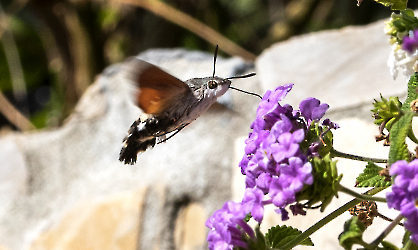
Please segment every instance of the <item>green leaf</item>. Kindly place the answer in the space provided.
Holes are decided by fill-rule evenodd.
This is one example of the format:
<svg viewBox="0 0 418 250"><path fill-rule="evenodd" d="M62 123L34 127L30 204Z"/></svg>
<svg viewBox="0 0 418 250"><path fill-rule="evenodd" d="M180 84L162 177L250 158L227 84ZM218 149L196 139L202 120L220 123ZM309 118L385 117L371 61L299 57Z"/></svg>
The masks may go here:
<svg viewBox="0 0 418 250"><path fill-rule="evenodd" d="M297 229L290 226L282 225L284 226L277 226L270 228L266 234L267 245L272 248L279 248L283 246L302 233L301 231ZM313 246L314 245L310 238L308 237L298 244L299 245Z"/></svg>
<svg viewBox="0 0 418 250"><path fill-rule="evenodd" d="M391 9L394 10L405 10L407 8L407 4L408 0L374 0L377 2L387 7L391 6Z"/></svg>
<svg viewBox="0 0 418 250"><path fill-rule="evenodd" d="M418 247L416 243L415 245L415 243L411 241L411 242L408 249L406 250L418 250Z"/></svg>
<svg viewBox="0 0 418 250"><path fill-rule="evenodd" d="M411 112L407 112L395 123L390 130L390 136L389 134L390 143L389 160L389 164L393 164L395 162L400 160L404 160L409 161L409 152L405 140L409 132L412 128L412 119L416 113Z"/></svg>
<svg viewBox="0 0 418 250"><path fill-rule="evenodd" d="M418 250L418 246L410 240L411 232L407 230L406 230L402 240L403 248L401 249L406 250Z"/></svg>
<svg viewBox="0 0 418 250"><path fill-rule="evenodd" d="M418 74L416 71L410 78L409 82L408 83L408 87L407 98L403 104L401 109L404 111L409 111L411 110L410 103L415 100L418 99L417 86L418 88Z"/></svg>
<svg viewBox="0 0 418 250"><path fill-rule="evenodd" d="M411 111L411 102L412 102L418 99L418 91L417 93L418 85L418 72L415 72L410 78L409 82L408 83L408 89L407 98L403 104L401 109L404 111ZM408 131L408 137L414 142L418 144L418 140L415 136L412 129Z"/></svg>
<svg viewBox="0 0 418 250"><path fill-rule="evenodd" d="M412 141L417 144L418 144L418 139L416 138L414 133L413 132L412 127L408 132L408 138L412 139L410 140Z"/></svg>
<svg viewBox="0 0 418 250"><path fill-rule="evenodd" d="M362 239L363 232L365 231L365 227L363 223L358 220L357 216L353 216L352 218L344 223L344 230L338 237L340 245L346 249L346 250L350 250L354 244L358 244L362 245L365 243Z"/></svg>
<svg viewBox="0 0 418 250"><path fill-rule="evenodd" d="M333 135L329 127L327 126L321 126L319 122L317 121L313 121L310 125L305 136L305 140L300 143L300 148L303 152L307 152L312 144L312 143L317 142L320 140L324 142L321 146L318 151L321 157L323 157L330 152L333 146Z"/></svg>
<svg viewBox="0 0 418 250"><path fill-rule="evenodd" d="M374 104L373 102L374 109L370 110L373 112L373 116L375 120L374 123L379 126L384 122L386 123L385 128L389 129L390 131L391 127L400 117L403 114L401 109L402 105L402 103L400 102L398 97L390 97L389 100L380 95L381 99L381 101L380 101L375 100Z"/></svg>
<svg viewBox="0 0 418 250"><path fill-rule="evenodd" d="M387 187L391 185L391 182L389 182L385 181L385 177L379 175L379 172L383 170L384 168L378 166L371 162L370 161L364 170L356 179L356 187Z"/></svg>
<svg viewBox="0 0 418 250"><path fill-rule="evenodd" d="M386 241L382 241L381 243L383 247L383 250L399 250L396 246L391 243Z"/></svg>
<svg viewBox="0 0 418 250"><path fill-rule="evenodd" d="M418 20L415 16L413 10L409 9L401 10L399 14L395 13L396 12L392 13L390 21L385 22L385 33L391 36L390 41L391 44L398 43L396 44L401 45L403 41L402 40L405 35L410 31L415 30L418 26Z"/></svg>
<svg viewBox="0 0 418 250"><path fill-rule="evenodd" d="M246 240L248 244L248 250L267 250L268 248L267 243L266 245L266 240L263 234L260 230L260 228L258 224L255 229L255 232L257 240L255 241L251 238L248 237ZM239 249L241 249L240 247Z"/></svg>
<svg viewBox="0 0 418 250"><path fill-rule="evenodd" d="M252 217L251 213L249 213L249 215L248 213L244 219L245 222L249 222L249 221Z"/></svg>
<svg viewBox="0 0 418 250"><path fill-rule="evenodd" d="M338 175L338 171L336 165L337 161L332 161L329 153L325 157L321 158L317 157L310 159L310 163L312 164L313 171L314 184L307 186L305 186L303 190L297 194L297 201L307 200L306 206L312 206L320 202L322 203L320 211L324 211L326 207L331 201L334 197L338 197L338 192L340 187L339 183L342 179L342 175Z"/></svg>

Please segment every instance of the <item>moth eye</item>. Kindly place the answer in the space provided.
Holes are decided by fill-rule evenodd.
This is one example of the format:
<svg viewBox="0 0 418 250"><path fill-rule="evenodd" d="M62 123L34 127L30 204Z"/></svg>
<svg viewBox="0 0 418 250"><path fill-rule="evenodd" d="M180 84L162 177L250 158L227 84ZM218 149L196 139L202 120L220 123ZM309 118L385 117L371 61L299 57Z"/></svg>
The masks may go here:
<svg viewBox="0 0 418 250"><path fill-rule="evenodd" d="M208 82L208 87L211 89L213 89L217 87L218 86L217 82L216 82L213 80L212 80Z"/></svg>

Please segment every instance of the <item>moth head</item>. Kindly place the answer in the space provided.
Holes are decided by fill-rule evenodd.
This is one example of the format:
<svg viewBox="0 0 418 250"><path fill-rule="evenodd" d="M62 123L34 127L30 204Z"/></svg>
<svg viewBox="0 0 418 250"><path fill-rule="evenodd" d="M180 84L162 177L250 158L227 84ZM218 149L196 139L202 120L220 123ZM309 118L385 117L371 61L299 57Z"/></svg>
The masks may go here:
<svg viewBox="0 0 418 250"><path fill-rule="evenodd" d="M207 78L206 89L212 96L218 97L222 96L228 89L231 84L231 81L227 79L225 79L218 77L209 77Z"/></svg>

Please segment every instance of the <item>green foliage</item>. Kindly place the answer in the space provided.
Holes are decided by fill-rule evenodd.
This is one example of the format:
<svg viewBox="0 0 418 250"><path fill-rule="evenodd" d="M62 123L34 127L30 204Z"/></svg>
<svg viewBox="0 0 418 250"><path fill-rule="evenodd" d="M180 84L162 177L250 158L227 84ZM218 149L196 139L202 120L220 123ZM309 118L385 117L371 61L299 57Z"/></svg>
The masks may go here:
<svg viewBox="0 0 418 250"><path fill-rule="evenodd" d="M402 105L402 103L400 102L398 97L390 97L389 100L384 98L381 94L381 101L374 100L376 101L373 104L375 108L371 110L374 114L373 116L375 119L374 123L379 126L383 123L386 123L385 128L389 130L395 121L399 118L402 113L401 109Z"/></svg>
<svg viewBox="0 0 418 250"><path fill-rule="evenodd" d="M331 131L328 126L321 126L319 122L317 122L313 121L310 125L310 126L305 137L305 139L300 145L300 147L303 152L307 152L309 148L312 143L321 141L321 140L326 144L321 146L319 150L319 153L321 157L325 157L331 150L333 147L333 135ZM323 133L326 131L325 135Z"/></svg>
<svg viewBox="0 0 418 250"><path fill-rule="evenodd" d="M409 82L408 83L408 87L407 98L403 104L401 109L404 111L410 111L411 109L410 105L412 101L418 99L417 86L418 88L418 74L416 71L410 78Z"/></svg>
<svg viewBox="0 0 418 250"><path fill-rule="evenodd" d="M382 241L381 244L383 246L383 250L399 250L396 246L386 241Z"/></svg>
<svg viewBox="0 0 418 250"><path fill-rule="evenodd" d="M321 157L324 157L330 153L330 152L333 148L333 133L330 131L328 131L328 132L321 136L322 140L325 144L326 145L321 145L321 146L318 151Z"/></svg>
<svg viewBox="0 0 418 250"><path fill-rule="evenodd" d="M405 140L409 133L412 128L412 119L416 113L408 112L403 116L394 124L390 130L390 134L389 138L390 140L389 163L390 165L397 161L402 160L410 161L410 157L409 152Z"/></svg>
<svg viewBox="0 0 418 250"><path fill-rule="evenodd" d="M47 122L48 118L50 112L46 109L44 109L40 111L33 115L32 116L30 120L33 125L37 128L42 128L47 126Z"/></svg>
<svg viewBox="0 0 418 250"><path fill-rule="evenodd" d="M311 206L321 201L321 211L324 211L326 207L331 201L334 196L338 198L338 193L340 185L339 184L342 178L342 174L338 176L338 171L336 165L337 161L332 161L329 154L323 158L315 157L310 161L312 165L313 169L314 184L306 187L299 193L297 197L298 201L307 200L309 202L305 205Z"/></svg>
<svg viewBox="0 0 418 250"><path fill-rule="evenodd" d="M266 237L267 245L272 248L279 248L283 246L301 234L302 232L299 230L290 226L282 225L284 226L277 226L270 228L266 234ZM314 245L312 241L308 236L307 238L302 241L297 245L300 245L312 246Z"/></svg>
<svg viewBox="0 0 418 250"><path fill-rule="evenodd" d="M403 10L407 8L407 4L408 0L374 0L377 2L387 7L391 6L391 9L394 10Z"/></svg>
<svg viewBox="0 0 418 250"><path fill-rule="evenodd" d="M402 110L406 112L406 111L410 111L417 112L411 108L411 103L416 100L418 100L418 74L416 71L410 78L409 82L408 83L408 89L407 98L403 104L402 105ZM418 144L418 140L415 136L412 130L413 129L410 129L407 136L414 142Z"/></svg>
<svg viewBox="0 0 418 250"><path fill-rule="evenodd" d="M249 215L248 213L244 219L245 222L249 222L252 217L251 213L249 213Z"/></svg>
<svg viewBox="0 0 418 250"><path fill-rule="evenodd" d="M259 226L256 226L255 230L256 240L254 240L251 238L245 235L243 239L247 242L248 246L248 249L246 250L268 250L269 248L267 247L266 240L263 234L260 230ZM240 250L244 250L244 248L239 248L241 247L237 248Z"/></svg>
<svg viewBox="0 0 418 250"><path fill-rule="evenodd" d="M43 81L48 78L48 72L46 56L44 49L45 49L39 36L35 29L18 18L13 17L9 19L9 30L12 34L12 38L16 44L23 72L25 82L27 89L38 87L45 82ZM6 59L5 49L9 50L13 48L5 48L4 37L1 43L2 50L0 53L0 89L5 92L10 91L12 88L9 69L9 63ZM16 65L12 66L16 68Z"/></svg>
<svg viewBox="0 0 418 250"><path fill-rule="evenodd" d="M402 240L403 248L401 249L406 250L418 250L418 246L413 242L412 242L410 238L411 234L411 232L407 230L405 230L405 233Z"/></svg>
<svg viewBox="0 0 418 250"><path fill-rule="evenodd" d="M386 22L385 30L386 34L391 36L391 44L395 43L402 44L402 38L406 35L407 35L409 31L418 28L418 20L415 16L413 10L408 9L406 10L402 10L401 9L400 14L394 13L392 13L390 21Z"/></svg>
<svg viewBox="0 0 418 250"><path fill-rule="evenodd" d="M418 248L417 244L416 244L410 240L408 248L403 248L406 250L418 250Z"/></svg>
<svg viewBox="0 0 418 250"><path fill-rule="evenodd" d="M413 244L412 240L409 246L408 250L418 250L418 246L414 243Z"/></svg>
<svg viewBox="0 0 418 250"><path fill-rule="evenodd" d="M109 6L105 6L101 9L99 9L98 14L98 22L103 30L113 30L116 25L117 25L121 18L120 12L116 9Z"/></svg>
<svg viewBox="0 0 418 250"><path fill-rule="evenodd" d="M391 185L391 182L385 181L385 177L379 175L379 172L383 170L384 168L378 166L371 162L370 161L364 170L364 172L359 175L356 180L356 187L387 187Z"/></svg>
<svg viewBox="0 0 418 250"><path fill-rule="evenodd" d="M358 244L363 245L364 241L362 240L363 232L364 232L366 228L363 223L359 221L357 216L353 216L353 217L344 223L344 231L340 234L338 238L339 240L339 244L347 250L350 250L354 244Z"/></svg>

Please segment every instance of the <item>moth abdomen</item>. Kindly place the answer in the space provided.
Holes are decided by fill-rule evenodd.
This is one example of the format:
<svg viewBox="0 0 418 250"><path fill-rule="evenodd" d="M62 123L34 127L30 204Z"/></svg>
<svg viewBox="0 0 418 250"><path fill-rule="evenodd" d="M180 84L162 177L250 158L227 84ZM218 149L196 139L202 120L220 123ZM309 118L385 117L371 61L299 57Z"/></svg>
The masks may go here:
<svg viewBox="0 0 418 250"><path fill-rule="evenodd" d="M150 147L154 147L157 142L157 139L162 138L166 135L170 127L175 123L175 119L170 119L166 117L151 117L144 120L138 119L133 123L128 131L128 135L124 138L123 143L124 144L120 152L119 160L124 162L126 164L132 164L136 163L138 154L145 151Z"/></svg>
<svg viewBox="0 0 418 250"><path fill-rule="evenodd" d="M151 138L151 139L138 142L130 140L132 138L128 138L125 142L125 144L122 148L120 153L119 160L124 162L126 164L130 164L132 165L136 163L138 154L145 151L149 148L155 146L156 142L156 138Z"/></svg>

